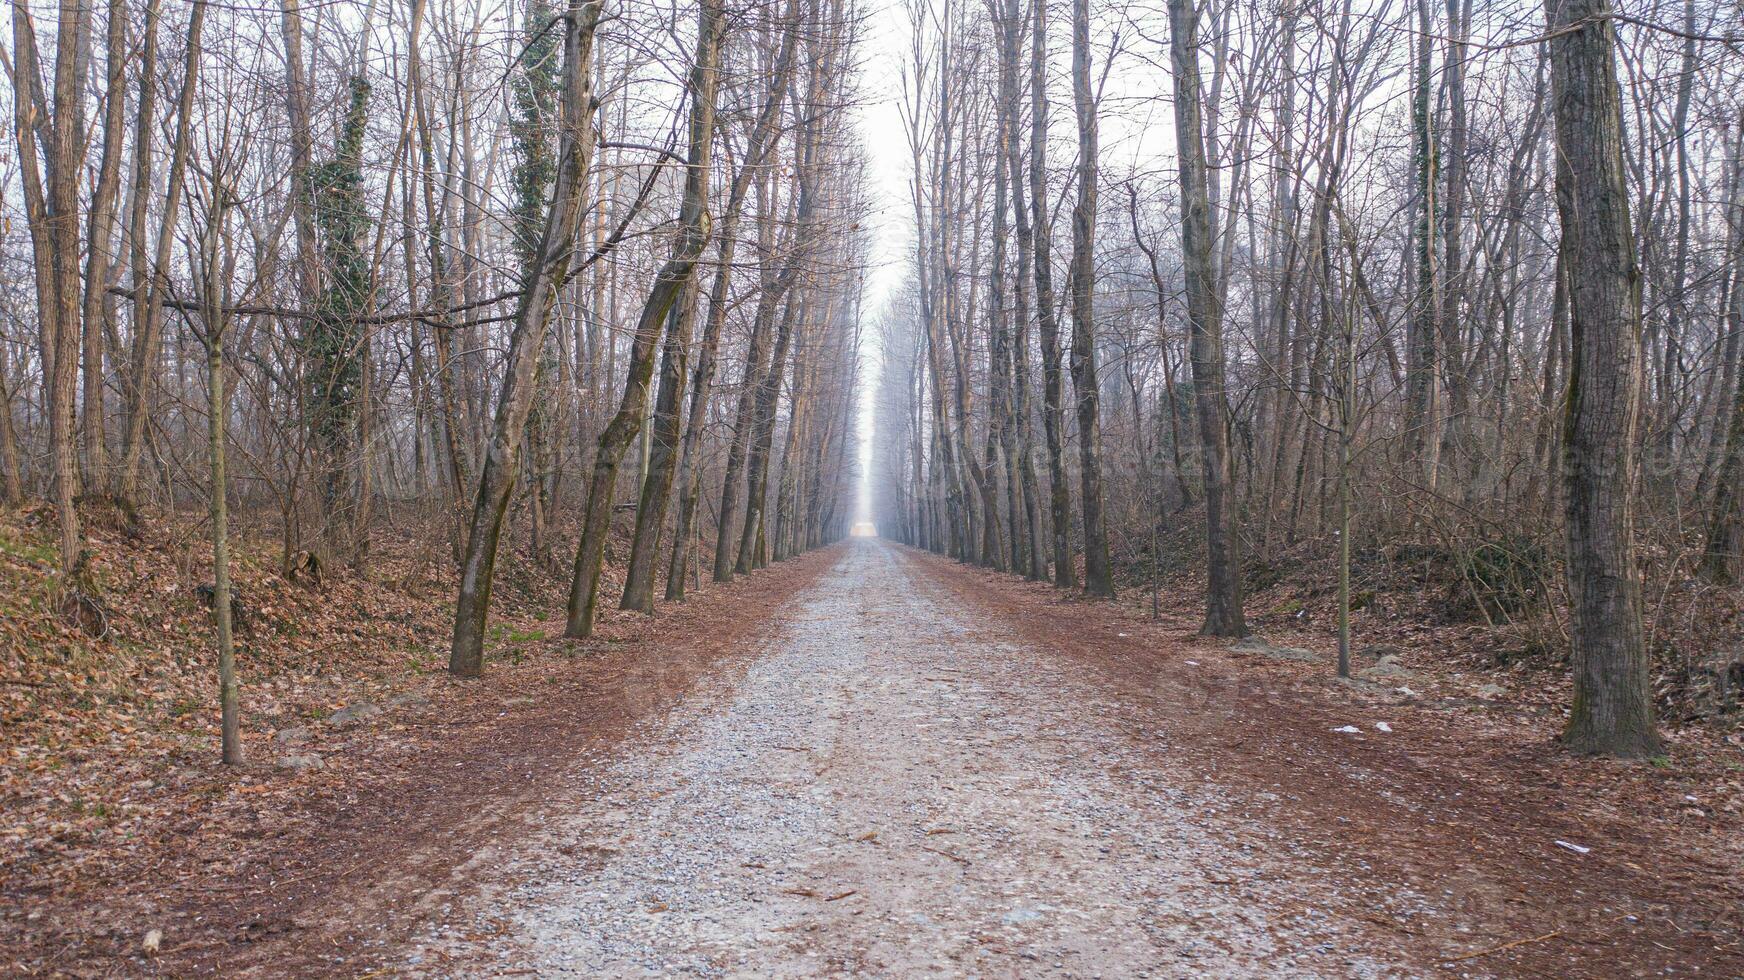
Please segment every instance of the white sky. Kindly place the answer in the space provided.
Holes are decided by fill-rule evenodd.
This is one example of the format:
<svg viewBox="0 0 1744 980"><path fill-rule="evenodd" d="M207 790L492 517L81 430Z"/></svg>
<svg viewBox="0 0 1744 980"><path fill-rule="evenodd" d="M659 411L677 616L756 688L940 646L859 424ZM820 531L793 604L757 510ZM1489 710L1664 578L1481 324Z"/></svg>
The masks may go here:
<svg viewBox="0 0 1744 980"><path fill-rule="evenodd" d="M870 161L875 213L870 218L874 233L873 266L866 275L860 387L859 444L860 479L854 522L870 521L871 460L875 397L880 356L873 324L907 273L913 226L909 186L911 164L898 104L901 92L901 72L907 50L909 30L905 15L896 0L874 0L868 15L863 53L861 88L865 100L856 109L856 122Z"/></svg>

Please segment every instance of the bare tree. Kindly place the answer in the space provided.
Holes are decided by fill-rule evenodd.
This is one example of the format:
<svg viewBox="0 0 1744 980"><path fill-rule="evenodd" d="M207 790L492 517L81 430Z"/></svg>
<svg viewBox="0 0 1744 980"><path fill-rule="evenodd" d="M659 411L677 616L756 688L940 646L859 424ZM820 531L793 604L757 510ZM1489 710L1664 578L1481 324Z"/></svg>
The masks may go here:
<svg viewBox="0 0 1744 980"><path fill-rule="evenodd" d="M618 465L643 421L653 369L653 351L662 323L687 288L709 236L707 199L714 125L714 98L719 52L719 7L704 4L691 77L691 101L686 179L679 215L680 232L669 257L656 278L637 320L622 402L617 413L600 435L568 605L566 635L579 638L590 635L595 621L600 575L609 526ZM646 555L640 584L643 591L651 590L653 554ZM683 374L682 359L675 364L670 413L676 414L678 380ZM670 470L663 476L666 486L659 494L663 499L670 487Z"/></svg>
<svg viewBox="0 0 1744 980"><path fill-rule="evenodd" d="M1248 633L1243 615L1240 559L1232 506L1227 498L1230 479L1225 409L1222 316L1212 255L1212 237L1204 148L1196 11L1191 0L1170 0L1171 60L1175 82L1175 110L1181 188L1182 234L1188 315L1191 332L1191 364L1199 428L1205 508L1208 582L1206 618L1201 631L1204 635L1240 638Z"/></svg>
<svg viewBox="0 0 1744 980"><path fill-rule="evenodd" d="M1071 365L1079 431L1081 493L1085 544L1085 590L1094 596L1113 596L1114 588L1103 499L1100 403L1094 311L1095 277L1094 239L1097 202L1098 139L1097 108L1091 87L1089 0L1074 0L1072 20L1072 86L1078 126L1077 198L1072 217L1073 237L1070 286L1073 322Z"/></svg>
<svg viewBox="0 0 1744 980"><path fill-rule="evenodd" d="M490 442L484 455L461 574L449 668L456 676L476 676L482 671L484 630L503 520L520 470L518 455L533 397L533 377L551 309L573 269L572 256L585 208L588 166L594 141L590 126L593 76L591 62L594 33L602 8L601 0L570 0L564 20L564 89L561 104L557 176L536 263L522 288Z"/></svg>

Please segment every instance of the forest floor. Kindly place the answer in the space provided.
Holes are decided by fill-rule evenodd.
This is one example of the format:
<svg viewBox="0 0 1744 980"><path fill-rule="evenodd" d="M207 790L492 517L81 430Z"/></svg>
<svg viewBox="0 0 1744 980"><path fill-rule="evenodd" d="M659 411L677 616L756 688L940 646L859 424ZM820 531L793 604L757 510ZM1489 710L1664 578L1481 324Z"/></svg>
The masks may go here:
<svg viewBox="0 0 1744 980"><path fill-rule="evenodd" d="M791 561L648 618L612 618L603 639L578 646L539 640L519 665L496 659L481 682L424 676L361 717L281 727L243 773L210 772L164 790L196 803L176 821L139 818L129 849L15 857L5 866L0 974L333 975L1039 975L1559 976L1744 975L1744 816L1738 808L1744 756L1722 739L1679 740L1656 766L1571 758L1553 746L1556 717L1467 689L1481 681L1413 667L1412 650L1337 684L1321 655L1258 644L1235 648L1194 636L1196 605L1166 603L1160 619L878 541L855 541ZM273 753L320 757L320 766L274 766Z"/></svg>

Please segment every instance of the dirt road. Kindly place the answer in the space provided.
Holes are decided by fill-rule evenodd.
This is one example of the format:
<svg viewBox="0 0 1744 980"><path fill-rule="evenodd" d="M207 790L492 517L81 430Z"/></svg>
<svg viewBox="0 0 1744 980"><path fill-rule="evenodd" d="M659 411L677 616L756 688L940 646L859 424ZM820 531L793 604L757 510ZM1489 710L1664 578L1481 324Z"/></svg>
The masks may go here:
<svg viewBox="0 0 1744 980"><path fill-rule="evenodd" d="M799 600L791 617L769 637L766 655L735 687L709 690L611 768L597 793L548 831L490 862L508 884L467 916L445 924L406 962L445 972L513 965L543 975L745 974L790 976L842 971L890 975L1039 974L1114 976L1180 972L1385 975L1390 963L1367 954L1363 927L1327 915L1330 884L1283 875L1290 842L1231 816L1235 803L1184 772L1149 768L1108 715L1106 690L1051 663L996 622L981 621L891 546L862 542ZM481 952L469 937L501 930Z"/></svg>
<svg viewBox="0 0 1744 980"><path fill-rule="evenodd" d="M329 764L312 772L260 764L211 779L206 799L173 822L154 824L60 894L37 888L0 918L0 974L37 976L474 977L507 976L1321 976L1744 977L1744 836L1679 753L1655 766L1574 758L1555 745L1556 718L1399 679L1335 682L1323 657L1278 657L1195 636L1197 602L1165 594L1160 617L878 541L854 541L809 554L645 615L610 614L593 640L502 649L482 680L423 677L363 725L324 727L313 747Z"/></svg>
<svg viewBox="0 0 1744 980"><path fill-rule="evenodd" d="M1229 688L1196 683L1191 650L1167 668L1127 669L1088 633L1127 638L1085 602L1030 616L978 587L977 573L882 542L860 541L790 604L746 672L705 679L675 711L646 722L551 807L540 831L484 850L464 870L474 897L449 905L392 965L419 975L653 976L658 975L1315 976L1726 973L1730 962L1688 908L1672 909L1682 941L1638 931L1660 905L1605 869L1582 885L1549 854L1484 856L1482 844L1460 846L1463 806L1501 833L1548 843L1559 830L1456 789L1439 811L1400 788L1384 765L1339 759L1320 786L1271 754L1313 759L1322 724L1310 715L1281 725L1228 701ZM1254 724L1274 729L1255 742L1240 733Z"/></svg>

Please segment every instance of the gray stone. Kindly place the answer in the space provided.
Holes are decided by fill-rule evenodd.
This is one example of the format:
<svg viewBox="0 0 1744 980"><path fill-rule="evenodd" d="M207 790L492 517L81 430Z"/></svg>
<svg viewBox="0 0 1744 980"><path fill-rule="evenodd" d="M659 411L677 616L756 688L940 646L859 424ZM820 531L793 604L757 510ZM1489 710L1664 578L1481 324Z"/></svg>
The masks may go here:
<svg viewBox="0 0 1744 980"><path fill-rule="evenodd" d="M1359 676L1371 679L1403 680L1413 678L1415 674L1398 663L1395 657L1385 657L1374 666L1359 671Z"/></svg>
<svg viewBox="0 0 1744 980"><path fill-rule="evenodd" d="M310 740L312 733L307 727L296 726L279 730L274 736L275 745L286 746L301 744Z"/></svg>
<svg viewBox="0 0 1744 980"><path fill-rule="evenodd" d="M309 753L281 757L277 762L279 768L298 771L311 770L321 770L326 768L325 761L320 755Z"/></svg>
<svg viewBox="0 0 1744 980"><path fill-rule="evenodd" d="M1285 647L1274 647L1256 633L1243 638L1231 644L1228 649L1235 652L1255 654L1278 660L1313 662L1320 660L1320 655L1313 651L1305 648Z"/></svg>
<svg viewBox="0 0 1744 980"><path fill-rule="evenodd" d="M1477 692L1480 696L1488 698L1497 698L1506 697L1510 692L1508 688L1492 683L1486 683L1478 688Z"/></svg>
<svg viewBox="0 0 1744 980"><path fill-rule="evenodd" d="M381 714L383 710L376 705L366 702L359 702L347 706L335 712L326 719L326 723L332 726L342 728L348 727L365 722Z"/></svg>

